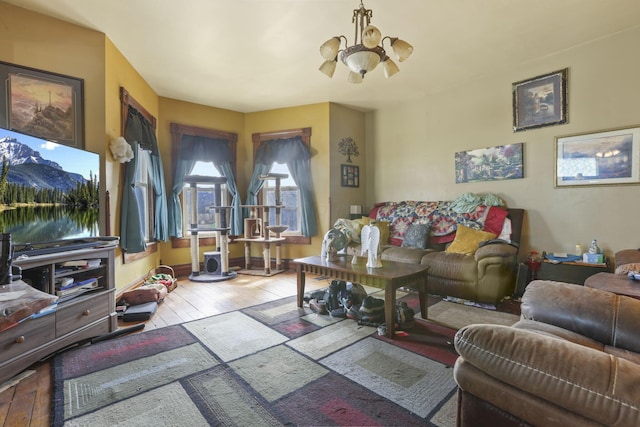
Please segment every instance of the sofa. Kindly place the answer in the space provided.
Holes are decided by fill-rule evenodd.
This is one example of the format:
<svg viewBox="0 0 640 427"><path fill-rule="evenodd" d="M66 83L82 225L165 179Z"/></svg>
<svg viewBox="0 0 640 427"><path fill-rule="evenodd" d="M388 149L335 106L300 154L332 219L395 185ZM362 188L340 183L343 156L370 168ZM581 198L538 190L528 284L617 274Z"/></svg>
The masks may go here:
<svg viewBox="0 0 640 427"><path fill-rule="evenodd" d="M521 319L511 326L476 324L459 329L454 339L454 345L459 355L454 367L454 378L458 386L457 426L538 426L553 427L582 426L613 426L628 427L640 425L640 335L637 328L640 323L640 300L580 285L549 281L535 280L528 285L522 298Z"/></svg>
<svg viewBox="0 0 640 427"><path fill-rule="evenodd" d="M612 291L621 295L633 296L637 296L640 286L640 282L628 279L628 272L640 272L640 249L624 249L616 252L614 256L615 268L615 272L603 272L597 273L589 277L585 281L585 286L600 289Z"/></svg>
<svg viewBox="0 0 640 427"><path fill-rule="evenodd" d="M513 294L518 251L524 213L523 209L507 209L498 205L504 203L492 197L493 205L488 205L486 197L469 202L468 195L452 201L410 201L377 203L363 221L373 223L381 227L382 244L381 255L382 260L428 265L428 293L494 305ZM357 241L357 231L351 230L352 239ZM467 239L461 237L471 235L471 247ZM344 228L344 222L335 224L339 228ZM491 243L479 246L481 241L491 241ZM462 250L451 251L452 247Z"/></svg>

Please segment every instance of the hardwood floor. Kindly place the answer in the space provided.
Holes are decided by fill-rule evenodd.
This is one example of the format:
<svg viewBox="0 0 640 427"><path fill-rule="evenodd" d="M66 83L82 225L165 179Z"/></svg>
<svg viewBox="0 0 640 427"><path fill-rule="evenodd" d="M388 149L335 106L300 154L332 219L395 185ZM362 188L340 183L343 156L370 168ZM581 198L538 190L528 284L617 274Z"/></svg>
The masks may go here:
<svg viewBox="0 0 640 427"><path fill-rule="evenodd" d="M145 325L144 331L181 323L264 303L296 294L296 274L291 271L270 277L239 275L232 280L210 283L192 282L188 280L180 280L176 289L167 296L164 302L160 304L156 313ZM0 394L0 420L3 427L42 427L50 425L52 383L50 359L32 365L29 369L36 372ZM314 280L314 276L307 275L306 290L312 290L327 287L327 280ZM120 327L130 326L137 323L128 323L120 322Z"/></svg>

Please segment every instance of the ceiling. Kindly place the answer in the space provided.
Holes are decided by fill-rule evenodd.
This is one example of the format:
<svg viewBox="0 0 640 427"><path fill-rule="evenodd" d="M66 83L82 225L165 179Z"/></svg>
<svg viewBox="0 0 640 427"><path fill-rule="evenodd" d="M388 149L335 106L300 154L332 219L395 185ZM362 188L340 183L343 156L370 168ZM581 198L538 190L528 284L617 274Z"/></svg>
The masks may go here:
<svg viewBox="0 0 640 427"><path fill-rule="evenodd" d="M519 67L578 45L640 25L640 0L364 0L364 6L374 12L371 23L379 28L384 36L396 36L414 45L414 53L406 62L398 63L401 72L386 80L380 67L368 74L361 85L347 83L347 68L340 61L332 80L317 70L323 61L318 47L332 36L343 35L353 44L354 27L351 21L353 10L360 6L358 0L4 0L9 3L105 33L157 94L161 96L245 113L322 102L333 102L368 111L416 98L425 99L430 94L481 79L496 71Z"/></svg>

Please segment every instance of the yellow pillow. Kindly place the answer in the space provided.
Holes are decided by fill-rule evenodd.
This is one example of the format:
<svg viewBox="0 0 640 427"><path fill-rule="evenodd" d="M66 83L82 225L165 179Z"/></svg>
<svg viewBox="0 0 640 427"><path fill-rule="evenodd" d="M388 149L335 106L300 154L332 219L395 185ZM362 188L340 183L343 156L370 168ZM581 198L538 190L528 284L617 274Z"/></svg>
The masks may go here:
<svg viewBox="0 0 640 427"><path fill-rule="evenodd" d="M380 221L372 220L369 224L379 228L380 232L380 243L381 245L385 245L389 243L390 235L390 222L388 221Z"/></svg>
<svg viewBox="0 0 640 427"><path fill-rule="evenodd" d="M364 216L359 220L355 220L362 223L362 226L367 225L372 225L377 227L380 231L380 244L385 245L389 243L390 233L390 221L378 221L369 217Z"/></svg>
<svg viewBox="0 0 640 427"><path fill-rule="evenodd" d="M468 255L473 255L478 248L480 242L496 238L496 234L474 229L472 229L462 225L458 225L454 240L445 251L448 253L458 253Z"/></svg>

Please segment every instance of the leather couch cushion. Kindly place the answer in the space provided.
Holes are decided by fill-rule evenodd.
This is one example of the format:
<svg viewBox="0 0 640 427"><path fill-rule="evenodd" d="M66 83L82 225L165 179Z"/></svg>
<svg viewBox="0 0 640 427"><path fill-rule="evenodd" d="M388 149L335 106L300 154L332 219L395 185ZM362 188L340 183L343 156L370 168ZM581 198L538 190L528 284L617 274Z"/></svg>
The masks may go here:
<svg viewBox="0 0 640 427"><path fill-rule="evenodd" d="M640 353L640 335L637 328L640 323L640 300L635 299L596 289L589 288L579 285L551 281L535 280L528 285L522 300L521 309L522 317L554 325L594 339L604 344L638 353Z"/></svg>
<svg viewBox="0 0 640 427"><path fill-rule="evenodd" d="M511 327L540 333L551 337L565 340L597 350L604 351L605 346L597 341L571 331L549 324L526 319L521 319Z"/></svg>
<svg viewBox="0 0 640 427"><path fill-rule="evenodd" d="M636 263L640 263L640 249L625 249L615 253L615 258L616 266L627 264Z"/></svg>
<svg viewBox="0 0 640 427"><path fill-rule="evenodd" d="M437 252L432 252L425 255L422 259L421 263L429 266L428 272L429 276L440 277L449 279L453 281L472 282L476 281L478 266L474 257L457 253Z"/></svg>
<svg viewBox="0 0 640 427"><path fill-rule="evenodd" d="M431 251L418 248L401 247L391 246L383 251L381 257L382 261L383 260L408 263L413 264L420 264L421 261L424 255Z"/></svg>
<svg viewBox="0 0 640 427"><path fill-rule="evenodd" d="M570 411L605 425L628 426L640 426L640 370L636 364L609 354L560 339L552 338L536 332L506 326L477 324L464 327L458 331L454 340L456 350L465 361L490 376L536 397L544 399Z"/></svg>

